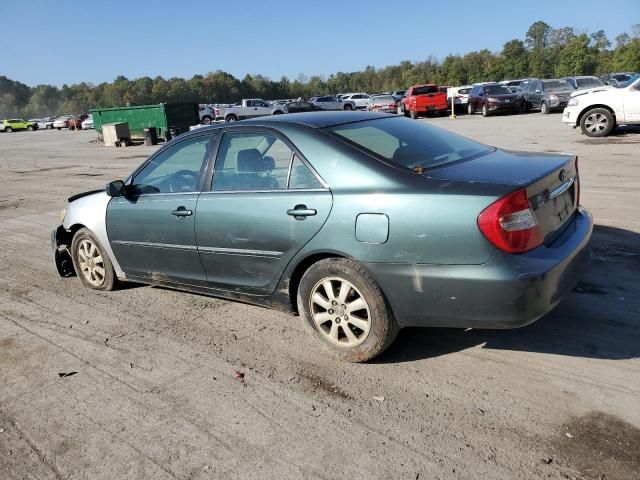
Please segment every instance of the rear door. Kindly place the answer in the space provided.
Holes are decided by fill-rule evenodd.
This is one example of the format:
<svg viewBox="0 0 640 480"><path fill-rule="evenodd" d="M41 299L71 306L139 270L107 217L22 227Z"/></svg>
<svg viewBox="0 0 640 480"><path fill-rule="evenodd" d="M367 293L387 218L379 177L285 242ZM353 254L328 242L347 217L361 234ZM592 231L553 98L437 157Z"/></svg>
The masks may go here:
<svg viewBox="0 0 640 480"><path fill-rule="evenodd" d="M171 145L161 150L146 163L132 177L130 195L113 198L108 205L106 219L107 231L112 250L127 277L200 285L205 283L205 273L200 261L195 240L196 207L204 173L215 140L210 132Z"/></svg>
<svg viewBox="0 0 640 480"><path fill-rule="evenodd" d="M640 122L640 80L633 85L627 88L623 94L623 98L625 121L634 122Z"/></svg>
<svg viewBox="0 0 640 480"><path fill-rule="evenodd" d="M224 133L219 145L210 191L202 193L198 205L196 232L199 254L206 273L207 282L210 287L259 295L265 295L273 292L287 265L298 251L319 231L329 214L332 203L331 192L294 147L283 137L273 130L237 128Z"/></svg>

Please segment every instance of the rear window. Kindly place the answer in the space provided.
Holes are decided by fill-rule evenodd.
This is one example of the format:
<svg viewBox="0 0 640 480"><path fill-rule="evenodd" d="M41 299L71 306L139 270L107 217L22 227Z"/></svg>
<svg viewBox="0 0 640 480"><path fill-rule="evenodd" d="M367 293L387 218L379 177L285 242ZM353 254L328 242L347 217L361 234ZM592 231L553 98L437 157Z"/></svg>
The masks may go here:
<svg viewBox="0 0 640 480"><path fill-rule="evenodd" d="M421 87L417 87L413 89L413 95L419 95L431 93L437 93L439 89L435 86L423 86Z"/></svg>
<svg viewBox="0 0 640 480"><path fill-rule="evenodd" d="M578 87L597 87L603 85L603 84L599 79L593 78L577 78L576 81Z"/></svg>
<svg viewBox="0 0 640 480"><path fill-rule="evenodd" d="M472 90L468 88L463 88L458 90L458 94L470 94L468 93Z"/></svg>
<svg viewBox="0 0 640 480"><path fill-rule="evenodd" d="M492 152L492 148L447 131L405 118L401 117L378 119L330 127L326 129L346 141L372 154L401 167L416 171L431 168L449 163L477 157Z"/></svg>

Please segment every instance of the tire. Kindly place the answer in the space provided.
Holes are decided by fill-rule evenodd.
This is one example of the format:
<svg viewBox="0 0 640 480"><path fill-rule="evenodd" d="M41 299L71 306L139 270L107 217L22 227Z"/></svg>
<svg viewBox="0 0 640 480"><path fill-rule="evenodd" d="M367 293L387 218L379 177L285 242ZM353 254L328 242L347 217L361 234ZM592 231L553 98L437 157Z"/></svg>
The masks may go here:
<svg viewBox="0 0 640 480"><path fill-rule="evenodd" d="M278 115L283 114L283 112L279 110L277 110L273 112L273 115Z"/></svg>
<svg viewBox="0 0 640 480"><path fill-rule="evenodd" d="M524 99L522 103L520 109L521 113L525 113L525 114L529 112L530 107L527 101L525 100Z"/></svg>
<svg viewBox="0 0 640 480"><path fill-rule="evenodd" d="M541 104L540 110L541 114L548 115L551 111L549 106L547 102L543 101Z"/></svg>
<svg viewBox="0 0 640 480"><path fill-rule="evenodd" d="M467 107L467 111L468 115L473 115L475 113L473 108L470 102Z"/></svg>
<svg viewBox="0 0 640 480"><path fill-rule="evenodd" d="M204 116L202 119L201 123L205 125L210 125L212 120L210 116Z"/></svg>
<svg viewBox="0 0 640 480"><path fill-rule="evenodd" d="M10 133L14 132L13 131L12 127L6 127L5 130L6 132Z"/></svg>
<svg viewBox="0 0 640 480"><path fill-rule="evenodd" d="M117 285L117 280L113 266L104 248L91 232L88 228L82 228L74 235L71 247L71 256L76 273L85 287L97 290L113 290ZM88 255L91 260L90 265L84 260ZM94 260L100 257L100 261ZM91 248L92 244L95 250Z"/></svg>
<svg viewBox="0 0 640 480"><path fill-rule="evenodd" d="M28 127L27 125L27 131L32 131L34 130L33 126L29 125Z"/></svg>
<svg viewBox="0 0 640 480"><path fill-rule="evenodd" d="M236 115L232 114L225 117L225 122L230 123L228 122L233 122L238 121L238 119Z"/></svg>
<svg viewBox="0 0 640 480"><path fill-rule="evenodd" d="M57 127L57 128L60 132L61 128L61 127Z"/></svg>
<svg viewBox="0 0 640 480"><path fill-rule="evenodd" d="M489 115L489 113L488 108L486 104L483 104L482 107L482 116L484 117L488 117Z"/></svg>
<svg viewBox="0 0 640 480"><path fill-rule="evenodd" d="M392 311L381 290L371 275L363 266L351 260L342 258L330 258L319 261L311 266L304 274L299 285L297 297L298 308L306 327L320 344L335 357L347 362L364 362L372 359L384 351L396 338L399 328ZM357 302L364 307L349 310L349 305ZM346 295L341 299L342 286L346 287ZM335 309L331 309L332 302L336 302ZM325 285L329 286L330 294Z"/></svg>
<svg viewBox="0 0 640 480"><path fill-rule="evenodd" d="M353 109L352 105L350 104L345 104L344 106L344 110L347 111L352 111Z"/></svg>
<svg viewBox="0 0 640 480"><path fill-rule="evenodd" d="M52 125L46 125L45 129L46 127L47 131L48 129L52 129L53 128Z"/></svg>
<svg viewBox="0 0 640 480"><path fill-rule="evenodd" d="M415 111L411 110L410 113L410 117L413 119L417 119L418 117L418 113Z"/></svg>
<svg viewBox="0 0 640 480"><path fill-rule="evenodd" d="M396 114L398 115L402 115L404 113L401 106L397 106L396 109Z"/></svg>
<svg viewBox="0 0 640 480"><path fill-rule="evenodd" d="M603 137L608 135L615 127L615 120L612 114L609 110L602 108L595 108L584 113L580 121L580 125L582 133L589 137Z"/></svg>

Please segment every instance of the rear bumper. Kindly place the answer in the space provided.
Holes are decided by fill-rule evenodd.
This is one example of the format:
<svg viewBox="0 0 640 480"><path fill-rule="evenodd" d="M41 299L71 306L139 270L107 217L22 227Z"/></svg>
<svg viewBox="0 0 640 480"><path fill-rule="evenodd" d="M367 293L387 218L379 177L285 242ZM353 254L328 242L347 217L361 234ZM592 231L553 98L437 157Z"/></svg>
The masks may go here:
<svg viewBox="0 0 640 480"><path fill-rule="evenodd" d="M435 111L444 111L448 109L448 105L429 105L425 106L417 106L411 107L411 110L422 113L432 112Z"/></svg>
<svg viewBox="0 0 640 480"><path fill-rule="evenodd" d="M371 264L367 264L386 296L401 326L430 326L472 328L513 328L523 326L533 322L553 309L578 281L588 260L589 250L588 244L593 228L592 218L586 210L580 208L561 236L548 246L542 246L526 254L514 255L497 251L487 263L480 265Z"/></svg>

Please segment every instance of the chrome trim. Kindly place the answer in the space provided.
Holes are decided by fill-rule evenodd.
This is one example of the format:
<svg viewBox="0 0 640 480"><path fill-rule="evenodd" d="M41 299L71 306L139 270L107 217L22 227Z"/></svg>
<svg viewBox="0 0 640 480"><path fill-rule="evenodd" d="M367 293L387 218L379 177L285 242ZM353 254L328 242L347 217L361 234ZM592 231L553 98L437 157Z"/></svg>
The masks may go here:
<svg viewBox="0 0 640 480"><path fill-rule="evenodd" d="M312 192L326 192L331 190L328 188L316 188L314 189L285 189L263 190L218 190L202 192L201 191L200 195L213 194L224 194L247 193L289 193Z"/></svg>
<svg viewBox="0 0 640 480"><path fill-rule="evenodd" d="M238 249L215 247L198 247L199 252L208 253L228 255L251 256L265 257L274 258L280 258L285 252L273 251L254 250L246 249Z"/></svg>
<svg viewBox="0 0 640 480"><path fill-rule="evenodd" d="M194 245L187 245L171 244L150 242L132 241L127 241L115 240L111 242L114 245L132 246L136 246L154 248L174 249L181 250L186 250L190 251L197 250L197 247Z"/></svg>
<svg viewBox="0 0 640 480"><path fill-rule="evenodd" d="M574 176L553 190L549 193L549 199L552 199L557 197L561 195L565 192L572 186L575 181L576 176Z"/></svg>

